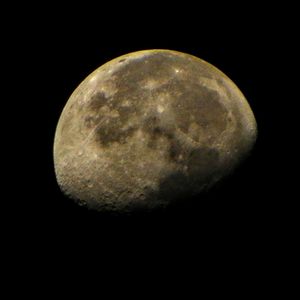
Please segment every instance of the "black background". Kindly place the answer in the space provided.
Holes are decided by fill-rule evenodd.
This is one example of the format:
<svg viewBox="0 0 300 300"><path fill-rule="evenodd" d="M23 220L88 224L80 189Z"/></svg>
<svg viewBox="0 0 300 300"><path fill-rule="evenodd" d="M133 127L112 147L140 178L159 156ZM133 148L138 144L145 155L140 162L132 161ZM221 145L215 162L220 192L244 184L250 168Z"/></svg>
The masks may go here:
<svg viewBox="0 0 300 300"><path fill-rule="evenodd" d="M27 83L24 91L28 100L25 114L32 133L30 137L20 136L24 148L25 164L22 177L22 197L14 211L14 225L18 244L28 249L22 257L30 256L41 272L47 267L60 269L63 265L74 271L82 265L90 267L99 266L98 272L112 279L121 275L124 280L133 273L136 277L154 274L153 282L159 278L166 280L175 277L182 278L185 274L198 273L208 264L207 275L216 272L225 278L232 271L238 274L255 272L258 286L266 284L264 274L276 274L282 263L278 258L278 250L287 239L286 233L289 210L286 205L287 194L280 189L282 184L281 161L278 157L281 150L277 141L283 130L277 123L278 116L282 111L282 97L278 88L280 81L277 75L283 64L278 58L282 53L283 44L288 47L286 31L282 28L280 18L285 13L279 9L256 7L198 8L190 4L173 6L163 10L160 5L145 4L137 12L135 6L112 8L77 7L78 11L39 9L32 19L20 25L20 35L14 48L15 60L22 63L24 78ZM115 217L99 214L78 206L62 194L56 182L52 154L55 130L61 111L72 92L83 79L102 64L120 55L134 51L155 48L182 51L199 57L216 66L231 78L245 95L255 115L258 126L258 139L250 156L235 173L210 192L185 201L183 205L160 213L130 217Z"/></svg>

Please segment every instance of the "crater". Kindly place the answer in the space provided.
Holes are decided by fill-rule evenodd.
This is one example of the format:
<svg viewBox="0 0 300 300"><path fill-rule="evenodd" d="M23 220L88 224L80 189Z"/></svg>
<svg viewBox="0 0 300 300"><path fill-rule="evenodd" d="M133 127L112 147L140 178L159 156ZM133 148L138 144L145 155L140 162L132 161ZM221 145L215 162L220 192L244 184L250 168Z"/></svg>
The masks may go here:
<svg viewBox="0 0 300 300"><path fill-rule="evenodd" d="M107 105L107 103L109 99L106 97L104 92L100 91L93 95L88 103L88 109L95 112L99 111L99 110L102 106Z"/></svg>
<svg viewBox="0 0 300 300"><path fill-rule="evenodd" d="M129 96L123 91L117 92L113 99L106 98L104 92L99 92L91 98L87 111L87 116L84 120L85 126L90 129L96 128L98 126L95 132L95 139L101 146L108 147L112 143L116 142L121 144L125 143L127 138L132 136L139 126L134 124L129 126L129 122L137 113L138 105L125 106L123 105L124 99ZM126 101L132 101L130 99Z"/></svg>
<svg viewBox="0 0 300 300"><path fill-rule="evenodd" d="M94 128L97 124L97 123L99 120L99 116L98 116L89 115L84 118L84 123L85 127L88 127L86 128L90 129Z"/></svg>
<svg viewBox="0 0 300 300"><path fill-rule="evenodd" d="M213 137L217 137L226 129L227 123L227 110L221 102L220 96L217 92L210 89L204 88L196 84L190 83L185 83L184 85L183 92L180 97L175 98L173 105L173 110L175 113L176 122L178 126L184 133L188 134L190 127L193 122L205 130L205 132ZM190 112L197 112L196 114Z"/></svg>
<svg viewBox="0 0 300 300"><path fill-rule="evenodd" d="M194 178L201 177L199 178L209 176L213 173L214 173L219 162L219 155L218 151L212 148L204 147L193 150L189 154L187 160L188 172L191 177L196 177Z"/></svg>
<svg viewBox="0 0 300 300"><path fill-rule="evenodd" d="M173 133L169 130L161 125L160 119L156 116L155 115L150 117L145 120L142 127L143 131L149 135L149 139L147 145L148 147L152 149L156 149L158 146L158 142L161 137L167 138L171 143L174 138L174 133Z"/></svg>
<svg viewBox="0 0 300 300"><path fill-rule="evenodd" d="M96 139L101 145L106 147L110 145L115 142L122 144L126 143L126 141L130 136L131 138L138 129L139 128L136 126L130 127L124 130L121 130L122 124L120 121L116 121L118 122L108 124L100 127L96 130L96 134L97 138Z"/></svg>
<svg viewBox="0 0 300 300"><path fill-rule="evenodd" d="M181 146L178 141L174 140L172 140L170 144L169 151L169 160L173 162L179 162L181 163L183 156L183 150Z"/></svg>
<svg viewBox="0 0 300 300"><path fill-rule="evenodd" d="M183 164L182 171L175 171L170 174L166 177L161 180L158 189L155 193L165 199L171 198L191 195L195 193L200 191L206 186L213 182L215 175L217 171L217 167L219 162L219 155L217 151L210 148L205 147L203 148L194 150L187 154L185 160L186 165Z"/></svg>

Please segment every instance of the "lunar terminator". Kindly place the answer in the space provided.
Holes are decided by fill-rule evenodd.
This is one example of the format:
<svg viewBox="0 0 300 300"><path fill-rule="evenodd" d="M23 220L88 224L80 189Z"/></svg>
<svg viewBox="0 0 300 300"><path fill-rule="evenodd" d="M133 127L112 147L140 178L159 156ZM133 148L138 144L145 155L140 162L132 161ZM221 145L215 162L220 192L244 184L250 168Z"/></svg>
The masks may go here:
<svg viewBox="0 0 300 300"><path fill-rule="evenodd" d="M252 111L246 99L234 83L222 72L210 64L191 55L169 50L147 50L132 53L119 57L98 68L83 81L75 90L68 101L60 117L56 131L54 145L54 161L57 180L63 192L81 204L96 210L123 213L130 213L136 211L149 211L166 207L179 199L186 199L212 186L231 172L249 153L256 139L256 122Z"/></svg>

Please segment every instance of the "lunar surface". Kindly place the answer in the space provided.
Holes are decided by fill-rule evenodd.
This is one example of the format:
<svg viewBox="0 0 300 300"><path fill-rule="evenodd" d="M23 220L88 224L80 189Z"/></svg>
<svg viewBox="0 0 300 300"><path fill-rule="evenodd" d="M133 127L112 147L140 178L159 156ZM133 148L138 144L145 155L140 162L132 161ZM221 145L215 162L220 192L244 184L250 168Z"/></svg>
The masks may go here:
<svg viewBox="0 0 300 300"><path fill-rule="evenodd" d="M117 58L98 68L83 81L72 94L62 113L57 126L54 144L54 161L57 180L62 191L78 203L92 209L105 212L129 213L137 211L150 211L165 207L181 199L185 199L209 188L227 175L247 156L256 139L256 122L249 104L237 86L224 74L209 63L188 54L167 50L148 50L131 53Z"/></svg>

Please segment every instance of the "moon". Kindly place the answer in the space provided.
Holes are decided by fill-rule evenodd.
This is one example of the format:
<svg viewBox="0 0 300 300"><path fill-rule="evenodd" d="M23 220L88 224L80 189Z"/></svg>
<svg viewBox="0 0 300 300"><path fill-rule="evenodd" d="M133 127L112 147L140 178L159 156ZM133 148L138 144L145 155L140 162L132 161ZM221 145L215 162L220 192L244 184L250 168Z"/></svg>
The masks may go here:
<svg viewBox="0 0 300 300"><path fill-rule="evenodd" d="M57 181L62 191L79 204L100 212L130 213L138 211L151 211L167 207L180 199L184 199L208 189L234 170L242 160L247 157L256 140L257 128L254 115L246 99L234 83L222 72L207 62L189 54L168 50L146 50L123 55L101 66L88 76L75 90L64 107L56 129L54 144L54 164Z"/></svg>

